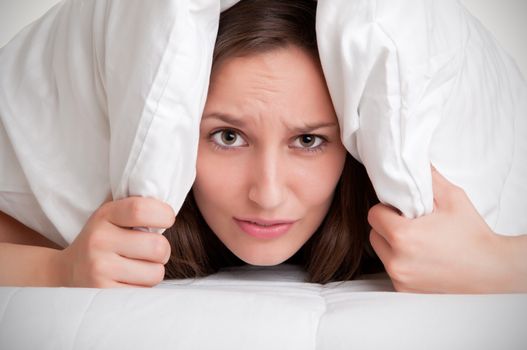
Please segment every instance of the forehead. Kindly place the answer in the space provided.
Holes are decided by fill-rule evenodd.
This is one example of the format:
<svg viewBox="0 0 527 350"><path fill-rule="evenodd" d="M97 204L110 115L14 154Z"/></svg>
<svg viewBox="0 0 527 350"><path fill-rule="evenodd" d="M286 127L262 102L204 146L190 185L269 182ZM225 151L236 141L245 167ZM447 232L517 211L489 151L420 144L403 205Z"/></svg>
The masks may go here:
<svg viewBox="0 0 527 350"><path fill-rule="evenodd" d="M220 112L242 116L260 114L315 115L330 118L334 116L333 108L322 71L318 60L305 50L294 46L277 49L267 52L225 59L212 73L208 99L205 111L214 112Z"/></svg>

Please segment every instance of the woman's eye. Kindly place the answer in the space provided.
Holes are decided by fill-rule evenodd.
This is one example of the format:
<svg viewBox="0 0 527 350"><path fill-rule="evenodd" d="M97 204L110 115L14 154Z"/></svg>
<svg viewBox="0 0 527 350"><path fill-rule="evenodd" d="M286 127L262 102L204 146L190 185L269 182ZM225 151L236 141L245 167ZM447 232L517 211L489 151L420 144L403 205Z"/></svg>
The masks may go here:
<svg viewBox="0 0 527 350"><path fill-rule="evenodd" d="M211 136L212 141L219 146L224 147L229 147L227 148L244 146L247 144L240 135L236 132L232 130L228 129L220 130L213 133Z"/></svg>
<svg viewBox="0 0 527 350"><path fill-rule="evenodd" d="M299 148L312 149L316 149L320 147L325 141L322 137L314 135L306 134L304 135L300 135L295 141L295 147Z"/></svg>

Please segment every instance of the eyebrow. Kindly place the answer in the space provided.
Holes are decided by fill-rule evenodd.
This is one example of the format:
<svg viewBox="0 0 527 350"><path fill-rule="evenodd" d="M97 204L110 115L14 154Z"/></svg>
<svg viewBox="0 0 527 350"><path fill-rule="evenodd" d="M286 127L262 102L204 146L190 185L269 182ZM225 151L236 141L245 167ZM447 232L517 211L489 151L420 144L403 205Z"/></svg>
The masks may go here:
<svg viewBox="0 0 527 350"><path fill-rule="evenodd" d="M234 117L230 115L222 113L211 113L204 116L201 120L212 119L218 119L224 122L240 128L246 127L246 123L242 120ZM309 133L320 128L335 127L339 126L337 122L320 122L322 123L308 124L304 125L306 126L298 127L294 127L288 128L292 131L296 133Z"/></svg>

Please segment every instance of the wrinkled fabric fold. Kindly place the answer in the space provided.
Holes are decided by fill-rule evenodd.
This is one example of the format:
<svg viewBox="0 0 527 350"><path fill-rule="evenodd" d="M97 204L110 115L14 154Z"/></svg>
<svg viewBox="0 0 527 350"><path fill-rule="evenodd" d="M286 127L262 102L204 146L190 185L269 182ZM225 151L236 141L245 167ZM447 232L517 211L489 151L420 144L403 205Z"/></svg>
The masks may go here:
<svg viewBox="0 0 527 350"><path fill-rule="evenodd" d="M0 157L2 176L0 180L0 209L63 246L72 242L92 213L106 200L134 196L147 196L166 201L177 213L194 180L200 117L206 99L213 49L220 12L220 3L215 0L174 0L170 1L110 0L83 1L69 0L55 6L41 18L23 30L0 51L0 116L1 120ZM27 199L23 205L18 197Z"/></svg>
<svg viewBox="0 0 527 350"><path fill-rule="evenodd" d="M498 45L488 31L455 0L375 0L318 0L317 33L322 65L341 128L342 140L349 152L364 164L380 200L400 210L407 217L414 218L433 212L433 198L431 171L432 164L447 178L465 190L479 212L496 232L507 234L527 233L527 217L520 211L527 206L527 184L519 179L527 179L527 138L520 135L527 135L527 85L515 63Z"/></svg>

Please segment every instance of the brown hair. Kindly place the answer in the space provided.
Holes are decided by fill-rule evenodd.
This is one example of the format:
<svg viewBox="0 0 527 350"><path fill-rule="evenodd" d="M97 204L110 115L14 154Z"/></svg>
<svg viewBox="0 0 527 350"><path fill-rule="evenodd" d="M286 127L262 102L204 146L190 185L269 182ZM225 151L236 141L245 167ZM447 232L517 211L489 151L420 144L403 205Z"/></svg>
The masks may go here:
<svg viewBox="0 0 527 350"><path fill-rule="evenodd" d="M382 269L382 265L371 249L368 237L370 228L367 222L367 210L378 201L363 166L347 153L343 171L335 190L334 196L327 215L318 229L299 251L286 261L286 263L301 264L307 272L307 282L320 283L352 279L361 273L378 271ZM294 45L306 50L318 60L315 26L316 2L312 0L242 0L221 15L213 58L213 69L226 58L256 54ZM174 226L164 232L172 247L171 257L166 266L165 278L188 278L205 276L216 272L223 267L238 266L246 264L233 254L217 237L206 223L200 212L190 191L178 215Z"/></svg>

